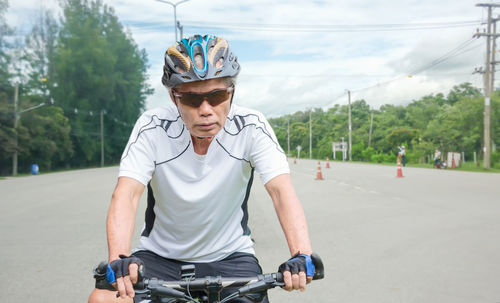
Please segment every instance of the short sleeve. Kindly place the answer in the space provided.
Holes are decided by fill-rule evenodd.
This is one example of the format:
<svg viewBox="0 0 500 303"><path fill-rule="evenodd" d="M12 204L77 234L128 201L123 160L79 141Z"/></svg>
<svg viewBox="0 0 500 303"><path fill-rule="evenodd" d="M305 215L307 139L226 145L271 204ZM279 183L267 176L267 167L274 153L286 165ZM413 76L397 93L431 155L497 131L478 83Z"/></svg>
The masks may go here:
<svg viewBox="0 0 500 303"><path fill-rule="evenodd" d="M263 184L265 184L278 175L291 173L290 171L286 155L280 146L273 130L263 115L259 113L259 119L261 123L254 128L253 139L250 155L250 163L254 166L257 173L258 173Z"/></svg>
<svg viewBox="0 0 500 303"><path fill-rule="evenodd" d="M123 176L132 178L140 182L146 186L151 179L155 169L155 156L156 152L152 136L155 132L150 130L156 126L152 124L152 120L149 115L143 114L136 123L133 129L126 147L122 155L120 163L119 177Z"/></svg>

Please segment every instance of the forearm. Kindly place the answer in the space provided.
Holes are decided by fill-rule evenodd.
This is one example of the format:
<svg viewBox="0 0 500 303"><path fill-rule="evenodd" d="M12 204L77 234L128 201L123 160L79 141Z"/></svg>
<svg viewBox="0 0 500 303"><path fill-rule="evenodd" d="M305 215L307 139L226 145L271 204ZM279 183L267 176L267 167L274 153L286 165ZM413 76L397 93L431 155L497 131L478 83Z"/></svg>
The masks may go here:
<svg viewBox="0 0 500 303"><path fill-rule="evenodd" d="M125 182L119 181L112 198L107 218L107 232L108 248L109 262L118 259L120 254L126 255L130 255L131 241L134 230L136 213L137 209L138 201L142 192L138 193L129 187L124 185Z"/></svg>
<svg viewBox="0 0 500 303"><path fill-rule="evenodd" d="M303 209L289 178L289 175L277 176L277 180L272 180L269 182L278 181L279 186L272 186L276 184L271 184L268 186L268 191L271 196L277 214L288 244L291 256L298 252L309 255L312 253L307 224Z"/></svg>
<svg viewBox="0 0 500 303"><path fill-rule="evenodd" d="M312 252L307 225L303 209L298 199L290 196L288 199L280 199L275 202L275 208L277 212L281 226L285 234L291 255L295 254L298 252L310 255Z"/></svg>

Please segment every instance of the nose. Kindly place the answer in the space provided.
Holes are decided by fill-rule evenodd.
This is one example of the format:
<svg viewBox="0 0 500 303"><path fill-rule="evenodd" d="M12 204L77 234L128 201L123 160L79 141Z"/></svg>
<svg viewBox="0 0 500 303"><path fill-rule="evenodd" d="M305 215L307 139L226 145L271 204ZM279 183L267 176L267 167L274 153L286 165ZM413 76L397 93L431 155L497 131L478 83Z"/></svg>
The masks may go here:
<svg viewBox="0 0 500 303"><path fill-rule="evenodd" d="M205 99L204 99L202 103L200 105L198 111L201 117L202 116L209 116L213 113L213 109L209 102Z"/></svg>

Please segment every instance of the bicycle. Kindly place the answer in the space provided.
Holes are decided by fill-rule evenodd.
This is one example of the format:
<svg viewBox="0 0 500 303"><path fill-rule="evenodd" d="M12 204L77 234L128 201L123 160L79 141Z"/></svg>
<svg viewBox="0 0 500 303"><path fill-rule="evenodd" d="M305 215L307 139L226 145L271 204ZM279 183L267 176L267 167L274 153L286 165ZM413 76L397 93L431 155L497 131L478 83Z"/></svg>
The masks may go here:
<svg viewBox="0 0 500 303"><path fill-rule="evenodd" d="M284 286L283 277L282 273L278 272L260 275L252 277L235 277L207 276L203 278L195 278L195 265L185 265L181 267L180 280L172 281L165 281L154 278L150 279L142 278L138 283L133 286L137 294L146 294L151 303L182 303L186 302L199 303L224 303L229 301L249 294L262 292L272 288ZM102 261L94 270L94 277L96 280L96 288L100 289L117 290L106 281L106 271L107 263ZM312 280L324 279L324 268L322 260L317 254L313 253L311 258L315 266L315 272ZM221 291L228 287L234 288L238 287L236 291L230 294L221 300L220 295Z"/></svg>

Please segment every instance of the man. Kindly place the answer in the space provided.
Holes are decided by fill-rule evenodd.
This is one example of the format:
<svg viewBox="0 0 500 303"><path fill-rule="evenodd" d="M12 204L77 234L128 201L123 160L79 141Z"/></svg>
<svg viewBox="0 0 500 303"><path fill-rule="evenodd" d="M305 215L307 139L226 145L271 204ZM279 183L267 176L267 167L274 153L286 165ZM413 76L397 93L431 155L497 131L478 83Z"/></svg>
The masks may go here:
<svg viewBox="0 0 500 303"><path fill-rule="evenodd" d="M399 147L399 155L401 159L403 167L405 167L406 152L405 147L404 145L403 145Z"/></svg>
<svg viewBox="0 0 500 303"><path fill-rule="evenodd" d="M95 289L88 302L131 302L134 295L133 285L137 280L137 268L144 263L146 277L167 280L179 280L179 267L184 264L196 264L196 277L219 274L225 276L252 276L262 272L255 255L248 225L247 202L255 169L272 199L287 240L292 258L279 267L284 274L286 290L303 289L312 278L303 271L313 267L309 257L312 252L304 214L291 183L287 159L267 121L261 113L240 107L232 103L235 89L235 78L241 69L226 40L213 36L195 36L184 40L167 49L162 81L169 91L173 106L146 111L137 122L122 157L118 182L113 195L107 219L107 231L109 256L108 279L119 292L121 299L116 298L115 292ZM131 257L127 257L130 253L131 240L138 202L145 186L148 190L148 204L140 243ZM255 296L231 302L268 302L266 292ZM143 300L136 296L135 303Z"/></svg>
<svg viewBox="0 0 500 303"><path fill-rule="evenodd" d="M441 151L438 149L436 149L434 155L434 163L435 167L439 169L439 167L440 169L442 164L441 159Z"/></svg>

